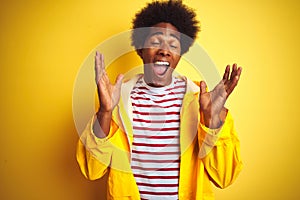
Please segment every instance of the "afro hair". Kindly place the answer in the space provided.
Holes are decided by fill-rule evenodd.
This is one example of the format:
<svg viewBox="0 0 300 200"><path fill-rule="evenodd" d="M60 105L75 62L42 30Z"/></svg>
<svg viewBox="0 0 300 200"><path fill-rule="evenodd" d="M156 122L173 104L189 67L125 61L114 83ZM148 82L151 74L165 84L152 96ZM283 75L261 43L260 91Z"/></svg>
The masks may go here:
<svg viewBox="0 0 300 200"><path fill-rule="evenodd" d="M190 8L183 4L181 0L170 0L166 1L155 1L150 3L134 16L136 17L133 20L133 31L131 37L131 43L136 50L142 47L149 33L149 29L140 29L150 27L162 22L172 24L181 34L181 55L187 52L194 41L200 28L198 24L200 22L196 19L196 15L193 9Z"/></svg>

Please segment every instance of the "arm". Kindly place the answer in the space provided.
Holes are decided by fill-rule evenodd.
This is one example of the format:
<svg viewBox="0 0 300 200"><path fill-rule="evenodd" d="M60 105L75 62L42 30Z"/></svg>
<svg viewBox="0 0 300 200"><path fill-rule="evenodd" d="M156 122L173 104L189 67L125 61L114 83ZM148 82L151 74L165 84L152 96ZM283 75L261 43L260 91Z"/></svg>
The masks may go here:
<svg viewBox="0 0 300 200"><path fill-rule="evenodd" d="M242 164L240 154L240 143L235 130L233 120L231 116L230 112L227 112L226 118L221 128L217 129L210 129L202 124L199 125L198 136L200 148L200 156L211 181L219 188L224 188L232 184L237 177L240 172L242 168Z"/></svg>
<svg viewBox="0 0 300 200"><path fill-rule="evenodd" d="M227 66L221 82L211 91L207 93L205 81L200 83L200 95L199 97L200 113L201 118L198 133L200 149L200 154L206 170L212 182L218 187L223 188L231 184L235 179L239 173L242 167L240 156L239 140L235 131L232 118L229 112L224 106L227 99L238 83L241 73L241 68L234 64L232 68L232 72L230 72L230 65Z"/></svg>
<svg viewBox="0 0 300 200"><path fill-rule="evenodd" d="M108 166L110 166L111 161L111 157L114 147L113 143L111 141L112 138L118 130L118 126L112 121L110 125L110 131L107 137L101 138L96 137L93 131L93 124L97 121L97 117L95 115L89 122L86 127L79 139L77 146L76 153L76 158L82 173L87 179L94 180L102 177L107 171Z"/></svg>
<svg viewBox="0 0 300 200"><path fill-rule="evenodd" d="M121 73L117 78L114 85L110 83L108 76L105 70L104 58L103 54L96 52L95 59L95 75L97 87L98 94L98 98L100 103L100 107L96 115L97 116L97 120L94 125L93 128L95 135L100 138L103 138L107 136L110 130L110 125L112 117L112 112L115 107L118 103L120 98L120 93L123 76Z"/></svg>
<svg viewBox="0 0 300 200"><path fill-rule="evenodd" d="M95 74L99 100L100 104L100 108L96 114L88 124L81 136L77 146L77 150L76 155L78 163L82 172L85 177L91 180L97 179L101 177L106 173L107 169L111 162L111 157L113 149L114 148L112 144L109 140L115 133L118 130L118 126L113 122L112 118L112 114L114 109L118 103L120 98L120 91L123 75L118 75L115 85L111 84L107 75L104 64L104 59L103 55L96 52L95 59Z"/></svg>
<svg viewBox="0 0 300 200"><path fill-rule="evenodd" d="M230 67L231 66L227 65L224 73L223 78L216 86L212 91L208 92L207 89L206 83L203 81L200 82L200 94L199 99L201 122L206 126L213 129L219 128L225 120L226 115L223 114L226 109L224 106L226 101L237 85L242 71L242 68L234 64L232 67L232 71L230 74Z"/></svg>

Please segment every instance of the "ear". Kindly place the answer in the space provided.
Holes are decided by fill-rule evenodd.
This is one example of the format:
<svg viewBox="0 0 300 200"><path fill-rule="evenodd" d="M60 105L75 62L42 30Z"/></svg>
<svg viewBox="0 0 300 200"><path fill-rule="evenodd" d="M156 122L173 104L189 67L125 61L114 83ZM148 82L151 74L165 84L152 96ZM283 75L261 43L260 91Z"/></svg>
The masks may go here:
<svg viewBox="0 0 300 200"><path fill-rule="evenodd" d="M143 50L144 49L140 48L136 50L137 54L143 59L142 54L143 54Z"/></svg>

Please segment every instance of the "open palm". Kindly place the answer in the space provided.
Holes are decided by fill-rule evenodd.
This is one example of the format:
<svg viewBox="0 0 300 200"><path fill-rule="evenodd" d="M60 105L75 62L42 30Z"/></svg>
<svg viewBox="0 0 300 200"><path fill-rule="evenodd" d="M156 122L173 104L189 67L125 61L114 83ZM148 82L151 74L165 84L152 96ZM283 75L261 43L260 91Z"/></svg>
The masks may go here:
<svg viewBox="0 0 300 200"><path fill-rule="evenodd" d="M111 112L118 103L120 98L121 85L123 77L124 76L120 74L117 78L115 82L115 84L111 84L108 76L105 70L104 58L103 54L101 54L98 52L96 52L95 59L95 70L96 80L98 92L98 96L100 104L100 110L106 112Z"/></svg>
<svg viewBox="0 0 300 200"><path fill-rule="evenodd" d="M206 89L206 83L203 81L201 81L200 86L200 99L199 97L200 110L201 114L204 118L204 122L206 126L214 128L218 127L219 124L222 119L220 119L220 114L224 106L227 99L232 92L236 86L239 80L241 74L242 68L237 66L236 64L233 64L231 74L230 71L230 65L227 65L224 73L223 78L215 87L212 91L208 92Z"/></svg>

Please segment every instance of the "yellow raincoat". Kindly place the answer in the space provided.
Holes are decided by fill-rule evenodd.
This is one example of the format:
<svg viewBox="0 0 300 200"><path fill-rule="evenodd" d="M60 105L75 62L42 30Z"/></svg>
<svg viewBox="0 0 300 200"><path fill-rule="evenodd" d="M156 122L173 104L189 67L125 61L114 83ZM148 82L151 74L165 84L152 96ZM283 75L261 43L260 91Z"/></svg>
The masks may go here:
<svg viewBox="0 0 300 200"><path fill-rule="evenodd" d="M180 161L179 200L210 200L214 199L211 183L220 188L224 188L232 183L238 175L242 167L239 142L230 113L227 110L225 122L220 129L209 129L200 123L198 96L199 96L199 86L188 79L184 78L187 83L186 93L184 97L180 114L180 144L181 156ZM92 127L96 117L92 118L83 132L78 143L76 155L78 163L83 174L87 179L94 180L100 178L107 172L109 173L108 178L107 200L139 200L140 196L136 182L130 167L131 155L131 149L133 137L132 127L130 122L132 118L132 108L130 98L130 92L137 80L141 76L137 76L127 82L122 84L121 97L120 101L113 112L113 118L109 135L105 138L98 138L94 135Z"/></svg>

